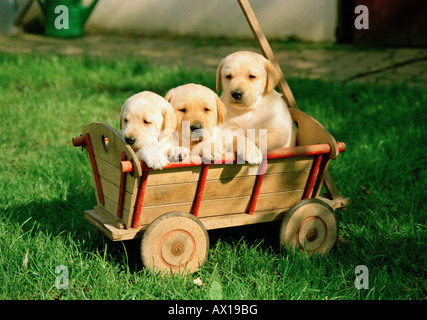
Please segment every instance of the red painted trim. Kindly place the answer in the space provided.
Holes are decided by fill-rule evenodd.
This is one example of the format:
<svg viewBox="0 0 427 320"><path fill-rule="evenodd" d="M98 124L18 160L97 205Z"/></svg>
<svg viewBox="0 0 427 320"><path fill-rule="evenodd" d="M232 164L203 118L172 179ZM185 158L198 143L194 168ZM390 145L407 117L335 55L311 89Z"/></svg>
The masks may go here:
<svg viewBox="0 0 427 320"><path fill-rule="evenodd" d="M202 198L206 180L209 167L210 166L206 164L202 164L198 183L194 201L190 211L191 215L192 213L196 218L198 215L199 209Z"/></svg>
<svg viewBox="0 0 427 320"><path fill-rule="evenodd" d="M105 204L102 187L100 179L99 171L97 167L96 161L89 133L87 133L84 137L85 143L89 157L92 168L93 174L94 174L95 184L98 196L100 206Z"/></svg>
<svg viewBox="0 0 427 320"><path fill-rule="evenodd" d="M331 149L329 144L319 144L317 145L301 146L286 148L282 148L271 150L267 155L267 159L276 159L293 157L306 156L313 156L323 154L328 154Z"/></svg>
<svg viewBox="0 0 427 320"><path fill-rule="evenodd" d="M280 148L271 150L267 155L267 160L274 159L289 158L293 157L306 156L311 156L327 154L330 152L330 148L329 144L317 144L319 145L300 146L284 148ZM193 161L174 163L170 163L163 169L178 168L193 167L203 165L205 165L200 159L195 160L197 161ZM215 161L206 165L213 164L221 164L236 163L237 161L236 157L233 156L231 159L229 155L226 155L223 159ZM338 145L339 151L341 152L345 151L345 143L340 142ZM142 170L152 170L146 166L144 162L141 162Z"/></svg>
<svg viewBox="0 0 427 320"><path fill-rule="evenodd" d="M124 199L126 183L126 173L123 171L121 171L120 176L120 180L119 193L117 209L117 216L118 218L122 218L123 208ZM126 154L123 151L121 154L121 158L122 162L127 160Z"/></svg>
<svg viewBox="0 0 427 320"><path fill-rule="evenodd" d="M319 168L317 176L316 181L313 187L311 198L315 198L322 186L324 181L324 175L326 171L327 165L329 163L330 159L326 157L322 157L322 160L320 165Z"/></svg>
<svg viewBox="0 0 427 320"><path fill-rule="evenodd" d="M318 155L314 158L312 167L310 171L310 172L302 199L306 199L310 197L316 178L321 162L323 156L322 155Z"/></svg>
<svg viewBox="0 0 427 320"><path fill-rule="evenodd" d="M141 212L143 201L144 199L146 186L149 173L149 171L144 169L139 189L137 201L134 212L133 217L132 224L132 228L138 228Z"/></svg>
<svg viewBox="0 0 427 320"><path fill-rule="evenodd" d="M267 162L268 162L267 158L264 157L262 162L259 166L256 179L251 197L248 206L247 213L252 214L250 215L254 214L258 198L262 184L262 183L267 166Z"/></svg>

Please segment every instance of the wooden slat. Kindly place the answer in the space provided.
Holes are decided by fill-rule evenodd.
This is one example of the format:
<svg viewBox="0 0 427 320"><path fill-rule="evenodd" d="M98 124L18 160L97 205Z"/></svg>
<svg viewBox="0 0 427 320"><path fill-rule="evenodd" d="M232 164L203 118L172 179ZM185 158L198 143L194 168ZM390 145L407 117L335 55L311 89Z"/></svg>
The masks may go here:
<svg viewBox="0 0 427 320"><path fill-rule="evenodd" d="M118 200L119 190L119 186L118 186L101 176L101 182L102 188L104 195L104 205L102 206L106 212L110 215L115 217L117 212ZM122 220L126 227L130 227L131 214L132 216L135 205L137 194L137 181L134 181L134 188L135 192L131 193L126 191L124 196L123 203L123 207Z"/></svg>
<svg viewBox="0 0 427 320"><path fill-rule="evenodd" d="M199 217L234 214L245 212L252 192L256 176L250 174L254 166L246 165L225 165L212 165L209 171L200 208ZM140 225L149 223L162 214L173 211L179 211L190 212L197 186L199 171L183 169L173 169L171 173L167 172L151 171L148 179L140 221ZM271 160L267 167L256 211L288 208L300 200L314 157L303 157L297 159L293 158L277 160ZM177 182L173 179L179 180L179 184L170 182Z"/></svg>
<svg viewBox="0 0 427 320"><path fill-rule="evenodd" d="M95 130L91 130L90 134L95 155L99 158L103 159L104 161L113 165L117 165L117 169L121 159L121 151L125 151L128 153L129 146L125 145L116 131L110 131L107 127L103 126L98 126ZM131 155L128 159L132 159ZM106 143L106 139L108 139Z"/></svg>
<svg viewBox="0 0 427 320"><path fill-rule="evenodd" d="M269 222L278 220L282 219L287 210L279 209L273 209L275 210L260 211L256 212L252 215L245 213L225 215L225 216L202 217L200 220L204 225L207 230L246 225L252 224Z"/></svg>
<svg viewBox="0 0 427 320"><path fill-rule="evenodd" d="M105 210L105 206L103 205L98 205L94 207L94 211L98 214L102 216L103 218L107 220L119 229L125 229L126 227L124 223L118 218L117 217L112 215L107 211Z"/></svg>
<svg viewBox="0 0 427 320"><path fill-rule="evenodd" d="M200 204L199 217L213 216L240 213L245 212L250 198L250 196L245 196L241 197L229 198L223 199L205 200ZM274 209L287 209L300 200L303 193L303 189L296 190L259 195L259 200L256 211L260 211ZM161 205L146 207L142 208L140 220L140 225L148 224L149 223L162 214L173 211L179 211L190 212L192 204L191 202Z"/></svg>
<svg viewBox="0 0 427 320"><path fill-rule="evenodd" d="M179 168L169 169L162 171L151 171L147 182L147 186L171 184L175 184L198 181L200 170L200 166L188 168ZM234 164L223 164L221 165L211 165L207 176L207 180L214 180L224 178L241 177L251 175L256 171L257 166L245 164L246 165ZM313 157L300 157L296 158L291 158L270 160L265 174L273 173L299 171L309 170L311 166Z"/></svg>
<svg viewBox="0 0 427 320"><path fill-rule="evenodd" d="M159 170L151 170L148 177L147 186L152 185L176 184L194 181L198 181L199 176L201 168L199 165L195 167L185 168L179 168L167 169L167 171Z"/></svg>
<svg viewBox="0 0 427 320"><path fill-rule="evenodd" d="M279 173L284 172L289 172L302 171L309 170L311 166L313 157L301 157L297 158L293 158L279 159L269 160L265 174ZM207 176L207 180L213 180L217 179L250 176L254 175L252 169L259 166L234 164L232 165L228 164L224 164L220 165L211 166Z"/></svg>
<svg viewBox="0 0 427 320"><path fill-rule="evenodd" d="M165 185L147 186L146 189L144 198L143 207L158 205L178 203L187 202L193 201L197 187L197 182L187 182L179 185L173 184L169 185Z"/></svg>
<svg viewBox="0 0 427 320"><path fill-rule="evenodd" d="M97 157L96 158L96 163L97 163L100 174L103 178L109 181L118 186L119 186L120 182L120 170L118 169L118 165L114 166ZM128 174L126 181L126 191L130 193L136 192L135 191L138 186L137 185L138 181L139 183L139 178L135 178L130 174Z"/></svg>
<svg viewBox="0 0 427 320"><path fill-rule="evenodd" d="M189 183L183 183L178 186L174 185L168 185L152 186L146 187L146 191L143 207L158 205L180 203L193 201L197 186L196 182ZM239 197L240 196L250 196L255 182L256 176L248 176L250 177L230 178L206 181L203 198L205 200ZM266 175L261 188L261 194L300 189L304 188L309 171L300 171L296 172L282 173Z"/></svg>
<svg viewBox="0 0 427 320"><path fill-rule="evenodd" d="M112 213L117 209L117 200L113 200L106 197L105 198L105 204L101 206L102 205L99 205L104 211L108 213L108 217L112 217L109 219L116 219L116 215ZM131 217L130 213L127 209L123 209L122 218L120 219L121 223L122 224L126 227L130 227L131 223ZM117 227L121 227L119 225L115 224ZM112 220L114 224L114 222L116 220Z"/></svg>
<svg viewBox="0 0 427 320"><path fill-rule="evenodd" d="M104 192L104 197L108 198L113 202L117 204L118 202L119 187L115 185L109 181L101 177L101 184L103 188ZM126 191L125 194L124 200L123 207L125 210L132 211L135 204L136 197L136 193L131 193ZM112 215L115 215L115 212L111 212ZM117 206L116 209L117 211Z"/></svg>
<svg viewBox="0 0 427 320"><path fill-rule="evenodd" d="M120 171L108 163L101 159L97 158L97 163L101 164L100 167L100 179L103 191L105 203L103 207L111 216L116 216L117 211L119 190L120 176ZM122 220L126 227L130 227L130 222L132 217L137 196L139 179L136 179L129 174L126 180L126 190L123 201L123 207Z"/></svg>
<svg viewBox="0 0 427 320"><path fill-rule="evenodd" d="M94 149L94 151L96 156L117 167L121 160L121 153L124 152L128 160L133 162L134 167L133 176L142 176L142 171L140 163L131 147L123 142L121 135L114 128L102 123L92 123L83 130L83 135L89 132ZM107 138L108 141L104 140Z"/></svg>

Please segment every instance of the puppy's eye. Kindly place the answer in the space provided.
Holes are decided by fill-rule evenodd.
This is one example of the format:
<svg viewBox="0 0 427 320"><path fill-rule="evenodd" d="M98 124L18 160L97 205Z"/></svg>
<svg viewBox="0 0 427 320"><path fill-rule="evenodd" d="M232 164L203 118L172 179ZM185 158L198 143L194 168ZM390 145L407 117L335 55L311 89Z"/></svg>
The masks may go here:
<svg viewBox="0 0 427 320"><path fill-rule="evenodd" d="M144 124L148 124L147 125L151 124L151 121L145 120L144 119Z"/></svg>
<svg viewBox="0 0 427 320"><path fill-rule="evenodd" d="M254 75L249 75L250 80L251 79L255 79L257 77Z"/></svg>
<svg viewBox="0 0 427 320"><path fill-rule="evenodd" d="M186 113L186 108L179 108L178 110L179 112Z"/></svg>
<svg viewBox="0 0 427 320"><path fill-rule="evenodd" d="M126 117L124 120L124 123L127 123L128 121L128 119Z"/></svg>
<svg viewBox="0 0 427 320"><path fill-rule="evenodd" d="M204 110L205 112L209 112L211 110L207 107L205 107Z"/></svg>
<svg viewBox="0 0 427 320"><path fill-rule="evenodd" d="M231 80L232 78L233 77L229 74L225 76L226 79Z"/></svg>

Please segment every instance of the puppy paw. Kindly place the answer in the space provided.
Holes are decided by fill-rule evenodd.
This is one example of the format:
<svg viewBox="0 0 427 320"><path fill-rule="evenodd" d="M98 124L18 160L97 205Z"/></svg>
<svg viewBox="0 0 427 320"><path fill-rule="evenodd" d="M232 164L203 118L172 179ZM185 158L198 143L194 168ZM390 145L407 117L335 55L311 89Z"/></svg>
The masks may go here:
<svg viewBox="0 0 427 320"><path fill-rule="evenodd" d="M204 158L204 159L212 161L221 160L225 152L223 146L218 146L215 144L210 142L206 142L206 143L202 142L196 146L199 150L198 155Z"/></svg>
<svg viewBox="0 0 427 320"><path fill-rule="evenodd" d="M136 153L137 157L141 160L144 161L147 166L147 167L152 168L156 170L160 170L164 168L169 162L168 158L161 152L160 151L157 146L153 145L151 146L146 146L139 149Z"/></svg>
<svg viewBox="0 0 427 320"><path fill-rule="evenodd" d="M245 140L246 143L242 143L238 144L237 149L237 155L250 164L260 164L262 161L263 157L262 153L255 144L250 141L251 140Z"/></svg>
<svg viewBox="0 0 427 320"><path fill-rule="evenodd" d="M261 151L257 148L252 152L246 153L246 157L245 161L246 161L250 164L259 164L262 162L263 156Z"/></svg>
<svg viewBox="0 0 427 320"><path fill-rule="evenodd" d="M171 147L169 154L170 161L177 162L180 160L182 160L190 156L191 152L189 148L183 147Z"/></svg>

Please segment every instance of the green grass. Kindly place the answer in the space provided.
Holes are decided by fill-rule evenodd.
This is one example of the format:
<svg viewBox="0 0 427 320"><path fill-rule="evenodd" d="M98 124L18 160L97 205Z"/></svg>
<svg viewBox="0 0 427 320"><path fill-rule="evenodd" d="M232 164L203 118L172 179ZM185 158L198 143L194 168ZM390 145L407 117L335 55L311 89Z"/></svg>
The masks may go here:
<svg viewBox="0 0 427 320"><path fill-rule="evenodd" d="M172 66L154 67L131 57L110 61L80 57L0 54L0 299L205 299L221 297L225 299L426 299L426 171L427 163L425 153L427 91L423 88L413 88L400 85L385 86L331 83L309 80L290 79L289 82L300 107L325 125L338 140L347 142L347 151L331 164L330 170L342 194L352 199L352 205L345 211L338 211L340 223L339 242L335 251L323 258L315 257L307 258L303 253L288 253L278 247L278 224L269 224L210 231L211 247L207 261L200 271L186 277L161 277L143 269L138 255L139 241L114 243L102 237L97 230L84 220L82 212L95 206L95 195L87 154L71 146L71 137L80 134L84 126L97 120L117 128L121 105L128 96L143 90L151 90L163 95L172 87L193 81L214 88L215 76L196 69L189 70ZM359 264L369 267L369 289L356 290L354 270ZM69 272L69 289L57 289L55 267L65 265ZM202 287L192 283L198 276L203 282Z"/></svg>

